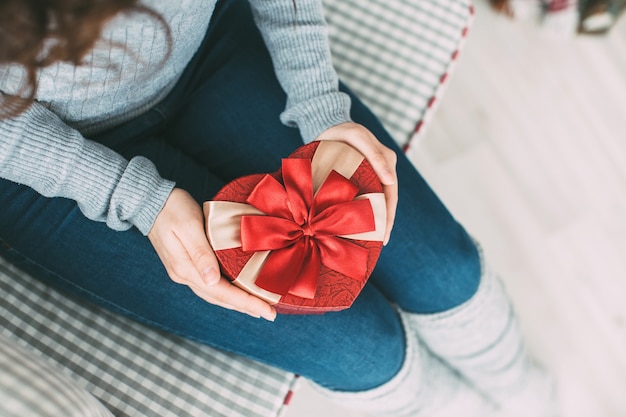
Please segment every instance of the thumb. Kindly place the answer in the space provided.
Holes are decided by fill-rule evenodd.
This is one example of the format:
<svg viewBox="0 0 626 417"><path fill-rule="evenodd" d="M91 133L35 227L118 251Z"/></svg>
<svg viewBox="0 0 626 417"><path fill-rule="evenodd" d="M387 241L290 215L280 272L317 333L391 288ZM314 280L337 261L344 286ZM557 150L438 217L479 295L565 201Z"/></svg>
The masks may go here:
<svg viewBox="0 0 626 417"><path fill-rule="evenodd" d="M216 257L206 237L203 233L195 233L187 239L186 249L193 264L199 274L202 281L205 285L215 285L220 279L219 265Z"/></svg>

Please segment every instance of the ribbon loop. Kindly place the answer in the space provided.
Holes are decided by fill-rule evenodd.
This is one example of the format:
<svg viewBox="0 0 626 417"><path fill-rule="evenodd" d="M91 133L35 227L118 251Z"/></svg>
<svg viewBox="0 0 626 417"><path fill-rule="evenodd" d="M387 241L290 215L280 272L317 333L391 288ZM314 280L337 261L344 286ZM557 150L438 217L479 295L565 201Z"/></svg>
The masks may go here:
<svg viewBox="0 0 626 417"><path fill-rule="evenodd" d="M374 214L369 200L355 200L341 203L330 206L315 217L312 222L316 234L325 235L343 235L345 230L351 230L349 234L353 234L367 232L374 230L375 226Z"/></svg>
<svg viewBox="0 0 626 417"><path fill-rule="evenodd" d="M314 216L335 204L339 201L351 201L358 195L358 187L349 180L337 172L337 171L332 170L315 195L314 200L315 212L311 214Z"/></svg>
<svg viewBox="0 0 626 417"><path fill-rule="evenodd" d="M251 205L265 213L272 213L278 217L287 218L291 216L291 212L288 201L288 196L284 188L275 178L270 175L265 175L252 191L246 200Z"/></svg>
<svg viewBox="0 0 626 417"><path fill-rule="evenodd" d="M291 244L303 235L302 229L291 220L276 217L266 216L242 216L241 221L241 234L242 250L247 251L278 250Z"/></svg>
<svg viewBox="0 0 626 417"><path fill-rule="evenodd" d="M297 224L301 225L306 222L313 202L313 195L312 174L311 161L307 159L292 159L288 158L282 160L282 172L285 188L293 219Z"/></svg>

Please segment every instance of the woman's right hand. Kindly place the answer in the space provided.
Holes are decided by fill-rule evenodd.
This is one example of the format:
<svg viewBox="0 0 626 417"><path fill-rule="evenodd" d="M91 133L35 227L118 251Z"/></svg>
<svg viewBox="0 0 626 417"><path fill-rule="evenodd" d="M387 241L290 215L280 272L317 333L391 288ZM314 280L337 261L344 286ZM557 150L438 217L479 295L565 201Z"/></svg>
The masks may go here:
<svg viewBox="0 0 626 417"><path fill-rule="evenodd" d="M228 280L221 276L218 262L205 234L204 227L203 213L198 203L184 190L175 188L170 195L161 211L157 217L148 237L164 265L169 276L174 282L189 286L194 293L208 302L229 309L235 310L257 318L262 317L273 322L277 314L274 308L264 301L231 284Z"/></svg>

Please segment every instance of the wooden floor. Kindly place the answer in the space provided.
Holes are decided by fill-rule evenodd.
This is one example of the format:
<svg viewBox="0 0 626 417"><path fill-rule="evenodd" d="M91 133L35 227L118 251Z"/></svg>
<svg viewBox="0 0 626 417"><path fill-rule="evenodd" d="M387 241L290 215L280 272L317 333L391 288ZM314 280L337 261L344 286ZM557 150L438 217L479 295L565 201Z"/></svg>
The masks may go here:
<svg viewBox="0 0 626 417"><path fill-rule="evenodd" d="M449 208L484 246L493 266L502 274L519 313L532 351L554 371L560 383L561 417L626 417L626 16L608 36L599 38L559 37L533 25L510 21L490 13L483 0L476 0L476 20L456 68L424 137L409 149L409 155ZM305 386L295 397L289 417L358 417L328 403Z"/></svg>

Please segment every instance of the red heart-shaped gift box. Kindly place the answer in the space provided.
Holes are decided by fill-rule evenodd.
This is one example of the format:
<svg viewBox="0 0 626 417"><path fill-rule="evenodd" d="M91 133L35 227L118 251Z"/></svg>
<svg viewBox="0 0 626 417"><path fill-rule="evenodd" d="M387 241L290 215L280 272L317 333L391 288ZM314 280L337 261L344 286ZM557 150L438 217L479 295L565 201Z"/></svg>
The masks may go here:
<svg viewBox="0 0 626 417"><path fill-rule="evenodd" d="M272 174L254 174L234 180L221 189L213 199L204 204L208 237L219 261L224 275L245 290L275 305L277 312L285 314L315 314L346 309L352 305L374 268L381 252L385 229L385 202L381 183L370 165L357 150L341 142L321 141L302 146L283 161L281 169Z"/></svg>

